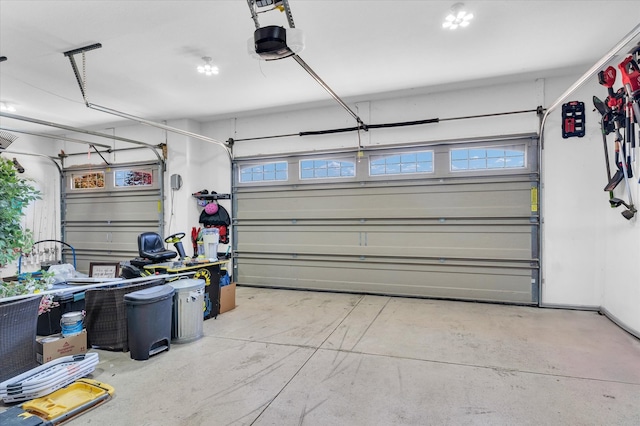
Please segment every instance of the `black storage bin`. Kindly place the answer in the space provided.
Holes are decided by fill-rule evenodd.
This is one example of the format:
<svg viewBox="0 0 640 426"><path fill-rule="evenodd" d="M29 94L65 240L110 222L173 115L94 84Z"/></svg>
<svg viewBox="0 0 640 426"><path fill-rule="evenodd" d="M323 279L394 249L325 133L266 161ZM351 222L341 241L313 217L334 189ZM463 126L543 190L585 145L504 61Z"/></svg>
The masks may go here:
<svg viewBox="0 0 640 426"><path fill-rule="evenodd" d="M83 290L82 292L55 294L52 300L60 305L38 316L37 329L37 334L43 336L60 333L61 331L61 325L60 323L62 315L69 312L82 311L85 309L85 294Z"/></svg>
<svg viewBox="0 0 640 426"><path fill-rule="evenodd" d="M169 350L172 331L172 312L174 289L171 285L161 285L133 292L125 295L124 300L126 308L128 339L131 358L135 360L147 360L151 356L165 350Z"/></svg>

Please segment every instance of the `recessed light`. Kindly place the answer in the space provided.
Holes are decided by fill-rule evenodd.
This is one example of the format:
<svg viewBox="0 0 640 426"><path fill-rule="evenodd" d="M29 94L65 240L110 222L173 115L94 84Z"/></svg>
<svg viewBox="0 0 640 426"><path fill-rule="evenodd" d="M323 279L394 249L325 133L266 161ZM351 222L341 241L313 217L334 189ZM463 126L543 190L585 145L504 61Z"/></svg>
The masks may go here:
<svg viewBox="0 0 640 426"><path fill-rule="evenodd" d="M16 112L16 108L11 104L6 102L0 102L0 111L11 112Z"/></svg>
<svg viewBox="0 0 640 426"><path fill-rule="evenodd" d="M206 57L202 57L202 58L205 63L206 64L197 66L197 71L208 76L215 75L219 74L219 68L211 63L212 59L213 58L209 57L205 56Z"/></svg>
<svg viewBox="0 0 640 426"><path fill-rule="evenodd" d="M468 12L467 11L463 3L457 3L452 6L449 14L445 18L445 20L442 25L443 28L453 30L457 29L459 27L467 27L474 15Z"/></svg>

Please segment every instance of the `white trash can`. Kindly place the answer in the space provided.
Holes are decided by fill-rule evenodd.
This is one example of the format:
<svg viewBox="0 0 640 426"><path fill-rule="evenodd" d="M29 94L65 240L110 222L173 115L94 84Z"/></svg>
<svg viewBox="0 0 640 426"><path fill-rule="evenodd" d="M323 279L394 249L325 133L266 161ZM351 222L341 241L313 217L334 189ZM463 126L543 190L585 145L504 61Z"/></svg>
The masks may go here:
<svg viewBox="0 0 640 426"><path fill-rule="evenodd" d="M167 283L175 289L173 304L172 329L172 340L176 343L187 343L198 339L203 336L204 304L204 297L205 281L202 279L182 279Z"/></svg>

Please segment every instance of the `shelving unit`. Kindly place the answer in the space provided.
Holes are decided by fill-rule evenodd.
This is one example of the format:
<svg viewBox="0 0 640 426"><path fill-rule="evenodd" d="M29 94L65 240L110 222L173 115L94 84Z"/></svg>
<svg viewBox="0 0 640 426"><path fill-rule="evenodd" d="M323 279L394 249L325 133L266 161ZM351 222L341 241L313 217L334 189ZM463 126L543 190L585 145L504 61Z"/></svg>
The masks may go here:
<svg viewBox="0 0 640 426"><path fill-rule="evenodd" d="M231 199L231 195L229 194L199 194L195 193L191 195L196 199L211 200Z"/></svg>

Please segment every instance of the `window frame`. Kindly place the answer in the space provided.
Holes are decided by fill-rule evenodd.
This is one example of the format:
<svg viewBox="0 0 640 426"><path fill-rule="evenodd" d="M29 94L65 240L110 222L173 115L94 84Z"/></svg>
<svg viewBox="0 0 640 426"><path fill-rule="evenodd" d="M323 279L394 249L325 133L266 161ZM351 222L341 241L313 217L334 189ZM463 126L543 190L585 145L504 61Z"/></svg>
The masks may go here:
<svg viewBox="0 0 640 426"><path fill-rule="evenodd" d="M409 151L405 151L382 154L373 154L368 157L368 176L374 178L378 177L399 176L411 176L418 175L435 174L436 164L435 156L436 157L435 149L428 149L430 150ZM399 156L400 158L399 167L401 172L395 173L389 173L371 174L373 163L377 158L385 158ZM418 160L417 156L420 154L430 154L431 160L427 163L431 163L431 170L425 171L417 171L418 165L420 163L425 163ZM402 172L402 164L415 164L416 168L416 172ZM413 163L402 163L402 155L416 155L416 161ZM384 165L386 170L387 165L386 160Z"/></svg>
<svg viewBox="0 0 640 426"><path fill-rule="evenodd" d="M273 162L268 162L254 163L238 166L238 183L243 184L261 183L263 182L267 183L278 182L285 182L289 181L289 163L286 161L277 161ZM264 166L274 165L274 179L267 179L244 181L242 178L243 174L243 170L250 169L257 167L261 167L263 178L265 173ZM285 179L277 179L278 172L282 172L284 170L278 170L277 168L278 164L285 164ZM251 172L252 177L255 173Z"/></svg>

